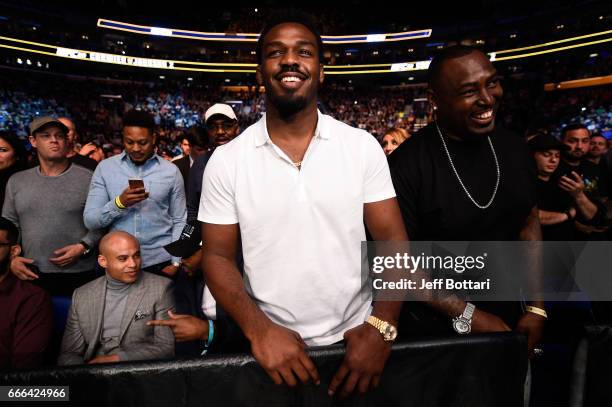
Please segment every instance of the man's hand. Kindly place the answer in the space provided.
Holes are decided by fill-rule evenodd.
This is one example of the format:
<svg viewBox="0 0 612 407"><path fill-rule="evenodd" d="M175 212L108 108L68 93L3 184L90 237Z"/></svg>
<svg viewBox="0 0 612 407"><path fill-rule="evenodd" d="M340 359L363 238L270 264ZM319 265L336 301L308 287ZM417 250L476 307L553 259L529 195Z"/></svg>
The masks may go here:
<svg viewBox="0 0 612 407"><path fill-rule="evenodd" d="M170 277L174 277L178 271L179 269L179 267L171 264L162 269L161 271L165 274Z"/></svg>
<svg viewBox="0 0 612 407"><path fill-rule="evenodd" d="M128 186L121 194L119 198L121 202L124 206L129 207L138 203L148 198L149 197L149 193L145 191L145 187L139 188L135 188L133 189Z"/></svg>
<svg viewBox="0 0 612 407"><path fill-rule="evenodd" d="M11 258L9 267L11 272L18 278L21 280L34 280L39 278L39 276L26 266L29 264L35 263L33 259L26 258L24 257L16 256Z"/></svg>
<svg viewBox="0 0 612 407"><path fill-rule="evenodd" d="M175 314L171 311L167 311L170 319L166 320L152 320L146 323L150 326L166 326L171 328L177 342L183 342L199 340L207 340L209 332L209 325L207 321L204 321L194 316L181 314Z"/></svg>
<svg viewBox="0 0 612 407"><path fill-rule="evenodd" d="M377 387L380 381L380 377L391 351L391 344L384 341L382 336L378 330L369 324L365 323L345 332L344 337L346 344L346 353L343 362L332 379L327 393L332 396L336 393L340 385L344 382L344 386L340 390L339 397L345 397L352 393L356 387L360 394L365 394L371 387Z"/></svg>
<svg viewBox="0 0 612 407"><path fill-rule="evenodd" d="M275 384L279 385L284 382L291 387L297 386L296 375L300 382L305 383L312 382L319 386L320 380L316 367L305 351L307 347L303 340L297 332L291 330L273 323L270 323L268 327L251 341L251 348L253 356L273 380Z"/></svg>
<svg viewBox="0 0 612 407"><path fill-rule="evenodd" d="M582 194L585 188L585 185L582 178L576 172L572 171L571 174L571 178L567 176L562 176L559 180L559 187L563 190L567 192L575 199L581 194Z"/></svg>
<svg viewBox="0 0 612 407"><path fill-rule="evenodd" d="M97 147L94 143L91 142L86 144L79 150L78 154L84 156L88 156L95 151L96 151Z"/></svg>
<svg viewBox="0 0 612 407"><path fill-rule="evenodd" d="M59 267L65 267L75 262L84 254L85 248L82 243L76 243L78 244L69 245L56 250L53 253L57 256L48 260L53 264Z"/></svg>
<svg viewBox="0 0 612 407"><path fill-rule="evenodd" d="M516 327L516 331L523 333L527 336L528 344L528 350L530 358L534 356L533 350L542 338L545 319L544 317L527 311L519 320Z"/></svg>
<svg viewBox="0 0 612 407"><path fill-rule="evenodd" d="M507 324L500 318L493 314L480 310L477 307L474 311L472 318L471 332L477 333L498 332L507 332L511 331Z"/></svg>
<svg viewBox="0 0 612 407"><path fill-rule="evenodd" d="M97 364L108 363L119 362L120 360L118 355L102 355L96 357L88 362L88 364Z"/></svg>
<svg viewBox="0 0 612 407"><path fill-rule="evenodd" d="M581 223L575 220L574 224L575 228L580 232L585 234L600 233L605 233L609 228L610 227L604 226L596 226L586 225Z"/></svg>

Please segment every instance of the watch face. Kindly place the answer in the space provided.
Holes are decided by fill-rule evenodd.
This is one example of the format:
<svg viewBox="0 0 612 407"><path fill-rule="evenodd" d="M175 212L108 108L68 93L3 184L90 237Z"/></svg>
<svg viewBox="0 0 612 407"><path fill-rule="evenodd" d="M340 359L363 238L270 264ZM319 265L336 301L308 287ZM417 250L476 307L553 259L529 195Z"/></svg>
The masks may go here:
<svg viewBox="0 0 612 407"><path fill-rule="evenodd" d="M466 334L470 332L471 328L470 322L462 318L458 318L453 321L453 326L456 332L460 334Z"/></svg>
<svg viewBox="0 0 612 407"><path fill-rule="evenodd" d="M385 331L383 335L385 341L394 341L397 336L397 329L393 326L391 324L387 324Z"/></svg>

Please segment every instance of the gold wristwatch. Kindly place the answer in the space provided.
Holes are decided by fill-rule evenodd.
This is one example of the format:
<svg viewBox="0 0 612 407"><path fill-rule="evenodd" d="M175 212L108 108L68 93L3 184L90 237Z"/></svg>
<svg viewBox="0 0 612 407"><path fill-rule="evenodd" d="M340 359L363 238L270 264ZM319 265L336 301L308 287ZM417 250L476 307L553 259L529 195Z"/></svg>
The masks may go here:
<svg viewBox="0 0 612 407"><path fill-rule="evenodd" d="M385 342L392 342L396 339L397 335L397 328L388 322L380 319L374 316L370 315L365 322L371 325L379 331L382 335Z"/></svg>

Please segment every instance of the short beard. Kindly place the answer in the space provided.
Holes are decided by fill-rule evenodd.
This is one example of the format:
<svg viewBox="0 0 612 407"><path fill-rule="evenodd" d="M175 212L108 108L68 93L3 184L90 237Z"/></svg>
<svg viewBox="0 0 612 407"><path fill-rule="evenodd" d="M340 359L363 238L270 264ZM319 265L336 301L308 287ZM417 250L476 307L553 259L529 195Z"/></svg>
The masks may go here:
<svg viewBox="0 0 612 407"><path fill-rule="evenodd" d="M0 277L2 277L9 272L10 255L7 255L6 258L0 261Z"/></svg>
<svg viewBox="0 0 612 407"><path fill-rule="evenodd" d="M292 116L305 109L308 103L307 99L304 97L286 97L274 95L271 92L268 97L271 105L275 107L280 114L281 118L286 119Z"/></svg>
<svg viewBox="0 0 612 407"><path fill-rule="evenodd" d="M572 152L568 151L567 151L562 154L565 159L570 162L577 162L581 161L584 157L584 155L579 156L575 156Z"/></svg>

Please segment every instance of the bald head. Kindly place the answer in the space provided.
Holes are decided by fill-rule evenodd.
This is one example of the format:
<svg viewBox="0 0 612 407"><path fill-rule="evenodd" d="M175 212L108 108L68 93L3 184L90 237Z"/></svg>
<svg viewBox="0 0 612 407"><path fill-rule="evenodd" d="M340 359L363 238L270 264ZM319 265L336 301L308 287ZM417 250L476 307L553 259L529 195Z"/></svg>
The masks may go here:
<svg viewBox="0 0 612 407"><path fill-rule="evenodd" d="M113 250L114 246L127 244L131 243L139 246L138 240L132 235L126 232L122 231L114 231L105 235L101 240L99 244L99 249L101 254L105 255L109 253L109 250Z"/></svg>
<svg viewBox="0 0 612 407"><path fill-rule="evenodd" d="M130 284L136 281L140 272L141 263L139 242L135 237L128 233L123 231L115 231L104 236L100 242L99 247L100 253L98 257L98 261L101 267L105 268L108 275L114 279L126 283Z"/></svg>

